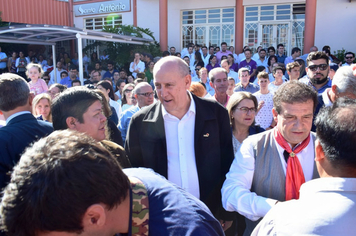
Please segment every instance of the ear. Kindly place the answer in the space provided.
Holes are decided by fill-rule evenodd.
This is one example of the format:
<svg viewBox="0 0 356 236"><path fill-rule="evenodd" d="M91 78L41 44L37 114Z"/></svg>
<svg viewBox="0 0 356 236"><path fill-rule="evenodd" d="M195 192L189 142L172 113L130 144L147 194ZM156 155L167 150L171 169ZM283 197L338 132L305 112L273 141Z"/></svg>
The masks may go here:
<svg viewBox="0 0 356 236"><path fill-rule="evenodd" d="M320 140L316 140L315 143L315 161L318 162L323 161L325 158L325 154L319 141Z"/></svg>
<svg viewBox="0 0 356 236"><path fill-rule="evenodd" d="M137 100L138 99L138 95L136 94L134 94L134 96L136 99Z"/></svg>
<svg viewBox="0 0 356 236"><path fill-rule="evenodd" d="M106 221L106 213L104 208L103 205L99 204L94 204L90 206L89 206L86 211L83 218L83 224L84 228L101 227L102 227L105 225Z"/></svg>
<svg viewBox="0 0 356 236"><path fill-rule="evenodd" d="M31 92L30 92L29 96L29 100L28 101L30 106L32 107L32 103L35 96L35 94Z"/></svg>
<svg viewBox="0 0 356 236"><path fill-rule="evenodd" d="M338 94L337 91L337 87L334 83L334 85L332 85L331 89L333 93L334 93L337 98Z"/></svg>
<svg viewBox="0 0 356 236"><path fill-rule="evenodd" d="M277 123L278 123L278 114L276 110L274 109L276 108L272 108L272 112L274 121Z"/></svg>
<svg viewBox="0 0 356 236"><path fill-rule="evenodd" d="M308 73L309 68L308 67L307 65L305 68L306 73Z"/></svg>
<svg viewBox="0 0 356 236"><path fill-rule="evenodd" d="M187 91L190 87L191 83L191 75L189 74L187 75L186 75L184 79L185 79L186 87Z"/></svg>
<svg viewBox="0 0 356 236"><path fill-rule="evenodd" d="M68 129L74 130L78 130L76 128L76 125L77 119L73 117L67 117L66 120L66 122Z"/></svg>
<svg viewBox="0 0 356 236"><path fill-rule="evenodd" d="M287 72L287 73L290 77L290 73L292 72L288 71Z"/></svg>
<svg viewBox="0 0 356 236"><path fill-rule="evenodd" d="M209 85L213 88L214 88L213 85L213 84L210 80Z"/></svg>

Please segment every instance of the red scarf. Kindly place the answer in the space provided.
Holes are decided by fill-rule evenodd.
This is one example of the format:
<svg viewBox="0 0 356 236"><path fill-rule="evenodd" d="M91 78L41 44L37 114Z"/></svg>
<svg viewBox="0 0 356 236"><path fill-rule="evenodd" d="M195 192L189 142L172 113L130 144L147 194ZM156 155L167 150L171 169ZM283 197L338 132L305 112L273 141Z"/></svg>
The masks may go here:
<svg viewBox="0 0 356 236"><path fill-rule="evenodd" d="M301 166L298 158L296 154L303 150L310 142L310 135L299 145L292 151L290 146L276 127L274 131L274 136L278 144L289 153L289 156L287 164L286 179L286 200L297 199L299 198L299 191L300 187L305 181L303 170Z"/></svg>

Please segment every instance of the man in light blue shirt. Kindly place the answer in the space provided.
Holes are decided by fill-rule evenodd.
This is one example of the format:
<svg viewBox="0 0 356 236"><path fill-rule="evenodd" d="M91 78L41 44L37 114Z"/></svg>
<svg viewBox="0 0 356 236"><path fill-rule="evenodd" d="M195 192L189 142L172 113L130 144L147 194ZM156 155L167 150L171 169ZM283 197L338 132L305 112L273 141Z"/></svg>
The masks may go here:
<svg viewBox="0 0 356 236"><path fill-rule="evenodd" d="M72 81L75 80L79 80L78 75L77 77L78 73L78 70L76 66L75 65L71 65L71 67L69 71L69 76L68 76L64 78L60 81L60 84L65 85L69 88L72 87Z"/></svg>
<svg viewBox="0 0 356 236"><path fill-rule="evenodd" d="M221 67L225 69L227 72L228 77L230 77L234 78L235 82L235 84L239 83L240 81L238 77L239 77L238 73L232 70L230 70L229 65L227 60L225 59L226 60L222 60L221 63Z"/></svg>
<svg viewBox="0 0 356 236"><path fill-rule="evenodd" d="M239 78L241 82L237 84L235 88L234 87L234 92L244 91L247 92L254 93L260 90L259 86L249 82L250 78L250 76L249 69L245 67L241 68L240 68L238 72Z"/></svg>
<svg viewBox="0 0 356 236"><path fill-rule="evenodd" d="M266 50L264 49L260 49L259 54L259 58L256 60L257 66L264 66L267 70L268 66L268 60L266 58Z"/></svg>
<svg viewBox="0 0 356 236"><path fill-rule="evenodd" d="M138 83L136 87L134 88L133 93L135 97L137 100L137 105L132 107L131 108L126 110L121 114L118 127L121 132L121 136L125 144L126 136L130 122L132 116L142 108L144 107L152 104L154 100L154 93L152 87L146 82L140 82L142 83Z"/></svg>
<svg viewBox="0 0 356 236"><path fill-rule="evenodd" d="M297 47L295 47L292 49L292 53L291 53L292 55L286 58L284 62L285 65L287 65L287 64L295 61L295 59L301 55L301 49Z"/></svg>

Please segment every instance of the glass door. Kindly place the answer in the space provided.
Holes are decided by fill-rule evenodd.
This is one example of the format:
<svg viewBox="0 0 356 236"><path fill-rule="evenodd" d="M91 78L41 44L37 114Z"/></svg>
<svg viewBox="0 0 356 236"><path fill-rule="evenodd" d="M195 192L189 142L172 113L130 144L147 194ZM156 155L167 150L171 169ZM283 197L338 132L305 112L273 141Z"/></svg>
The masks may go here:
<svg viewBox="0 0 356 236"><path fill-rule="evenodd" d="M290 55L290 35L291 37L289 23L284 23L280 24L260 24L260 28L258 37L258 41L261 42L261 46L266 49L271 46L274 46L276 49L278 44L283 44L285 49L286 55Z"/></svg>
<svg viewBox="0 0 356 236"><path fill-rule="evenodd" d="M209 26L209 44L207 45L211 46L215 46L213 47L219 46L220 48L221 28L221 27L217 25L215 26Z"/></svg>

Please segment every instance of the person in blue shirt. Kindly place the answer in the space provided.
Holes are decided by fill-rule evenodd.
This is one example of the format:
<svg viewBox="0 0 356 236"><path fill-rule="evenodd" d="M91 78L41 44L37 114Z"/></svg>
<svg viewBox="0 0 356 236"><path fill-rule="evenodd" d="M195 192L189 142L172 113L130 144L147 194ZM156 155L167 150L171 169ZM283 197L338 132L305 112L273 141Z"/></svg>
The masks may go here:
<svg viewBox="0 0 356 236"><path fill-rule="evenodd" d="M69 69L69 76L65 77L66 78L61 79L60 84L65 85L69 88L72 87L72 81L75 80L79 80L78 73L78 69L75 65L71 65Z"/></svg>

